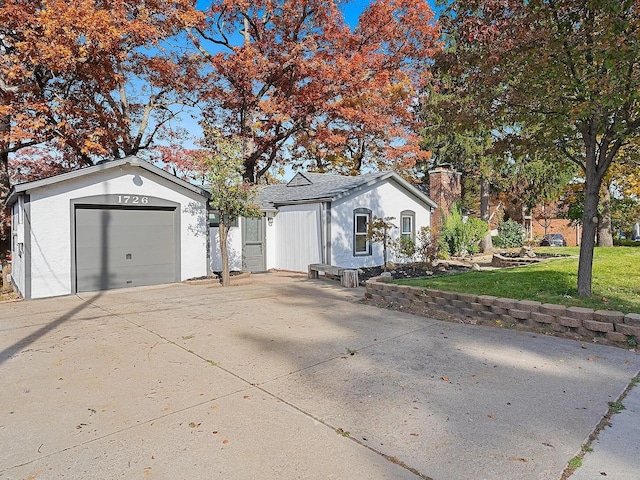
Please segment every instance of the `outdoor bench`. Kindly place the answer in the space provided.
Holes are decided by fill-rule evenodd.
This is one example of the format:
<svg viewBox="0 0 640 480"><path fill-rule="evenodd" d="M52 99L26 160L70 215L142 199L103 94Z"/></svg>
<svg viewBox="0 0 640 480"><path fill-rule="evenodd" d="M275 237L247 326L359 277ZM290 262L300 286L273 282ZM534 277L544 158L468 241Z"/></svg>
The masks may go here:
<svg viewBox="0 0 640 480"><path fill-rule="evenodd" d="M308 268L308 278L313 279L319 278L319 272L323 272L327 275L337 277L339 277L343 286L349 288L355 288L359 286L358 277L358 271L354 269L350 269L326 264L310 264Z"/></svg>

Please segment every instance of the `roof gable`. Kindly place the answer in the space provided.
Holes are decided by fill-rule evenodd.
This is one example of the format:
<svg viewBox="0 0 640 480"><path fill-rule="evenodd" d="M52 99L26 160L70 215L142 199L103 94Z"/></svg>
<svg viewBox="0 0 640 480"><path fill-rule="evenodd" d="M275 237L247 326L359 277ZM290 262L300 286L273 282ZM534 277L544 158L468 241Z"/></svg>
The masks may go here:
<svg viewBox="0 0 640 480"><path fill-rule="evenodd" d="M128 165L129 166L139 167L151 173L161 177L181 187L203 196L208 197L209 193L204 189L189 183L135 156L129 156L122 159L114 160L101 163L88 167L34 181L18 184L13 186L9 195L5 202L6 205L12 205L16 201L18 194L31 190L67 181L89 175Z"/></svg>
<svg viewBox="0 0 640 480"><path fill-rule="evenodd" d="M301 186L306 185L311 185L313 182L302 173L298 171L294 176L286 185L289 187Z"/></svg>

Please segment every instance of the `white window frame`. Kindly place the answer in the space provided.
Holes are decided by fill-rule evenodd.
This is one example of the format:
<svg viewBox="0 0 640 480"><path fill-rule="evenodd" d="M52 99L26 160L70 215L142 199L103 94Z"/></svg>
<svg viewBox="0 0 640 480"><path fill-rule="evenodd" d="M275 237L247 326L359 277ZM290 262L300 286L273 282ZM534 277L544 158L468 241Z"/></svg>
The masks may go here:
<svg viewBox="0 0 640 480"><path fill-rule="evenodd" d="M409 210L401 211L400 220L400 234L401 238L408 238L415 242L415 212ZM408 219L410 223L410 228L405 230L405 219Z"/></svg>
<svg viewBox="0 0 640 480"><path fill-rule="evenodd" d="M359 208L354 210L353 215L353 256L368 256L372 255L372 251L371 242L368 235L368 225L372 218L372 214L371 210L364 208ZM358 230L358 218L365 218L365 228L364 232ZM364 250L358 250L358 246L357 237L365 237Z"/></svg>

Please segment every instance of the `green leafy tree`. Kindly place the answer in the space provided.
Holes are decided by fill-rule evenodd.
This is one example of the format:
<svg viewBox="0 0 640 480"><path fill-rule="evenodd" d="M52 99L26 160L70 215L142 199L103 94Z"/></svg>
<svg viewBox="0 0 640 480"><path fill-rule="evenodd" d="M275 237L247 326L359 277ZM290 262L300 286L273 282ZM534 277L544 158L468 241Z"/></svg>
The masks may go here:
<svg viewBox="0 0 640 480"><path fill-rule="evenodd" d="M226 138L221 136L218 131L211 129L205 129L205 144L208 149L201 151L198 160L205 166L208 180L211 186L211 194L210 205L219 215L219 240L222 264L222 285L227 287L230 283L228 249L228 233L233 220L240 217L260 217L262 214L259 207L255 202L257 194L257 188L243 181L243 142L236 138Z"/></svg>
<svg viewBox="0 0 640 480"><path fill-rule="evenodd" d="M458 171L462 173L462 205L471 211L479 209L481 219L488 221L490 216L489 203L492 186L504 160L502 156L496 153L490 126L465 121L463 113L471 110L464 106L468 99L451 83L455 80L436 70L434 80L426 95L422 110L423 129L421 146L431 153L429 164L418 164L424 170L444 164L450 164ZM491 251L491 237L488 233L482 243L482 251Z"/></svg>
<svg viewBox="0 0 640 480"><path fill-rule="evenodd" d="M383 269L385 273L387 270L388 249L392 241L391 230L398 227L391 222L396 218L394 217L384 217L384 218L373 216L367 227L367 235L371 242L378 243L382 243L383 249L383 263L384 261Z"/></svg>
<svg viewBox="0 0 640 480"><path fill-rule="evenodd" d="M593 253L597 228L599 195L603 180L621 148L640 133L640 76L637 71L640 60L640 3L636 0L607 1L597 0L535 0L524 2L485 0L440 1L445 7L440 17L445 32L454 38L455 46L444 59L449 73L459 79L465 94L473 98L478 111L490 119L498 118L509 127L505 132L510 143L524 142L532 149L556 150L560 163L573 163L583 172L584 200L583 225L578 272L578 295L591 296ZM475 121L482 121L481 116L475 116Z"/></svg>
<svg viewBox="0 0 640 480"><path fill-rule="evenodd" d="M640 221L640 199L629 196L624 196L626 197L612 199L612 214L611 219L612 223L612 227L615 232L623 233L628 239L632 238L635 224Z"/></svg>

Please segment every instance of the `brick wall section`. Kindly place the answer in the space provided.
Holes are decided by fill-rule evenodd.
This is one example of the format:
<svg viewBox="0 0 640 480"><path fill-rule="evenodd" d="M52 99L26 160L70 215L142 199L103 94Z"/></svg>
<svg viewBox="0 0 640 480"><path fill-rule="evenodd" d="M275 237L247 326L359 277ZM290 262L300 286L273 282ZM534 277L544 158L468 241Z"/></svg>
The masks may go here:
<svg viewBox="0 0 640 480"><path fill-rule="evenodd" d="M435 231L439 231L443 221L442 214L448 214L453 203L457 201L461 200L461 174L455 171L449 166L441 166L429 171L429 182L430 180L429 194L430 198L434 200L438 206L434 211L431 218L431 228Z"/></svg>
<svg viewBox="0 0 640 480"><path fill-rule="evenodd" d="M367 280L365 297L369 302L379 306L431 317L438 319L465 323L507 327L550 334L628 348L628 339L632 336L640 345L640 314L633 313L625 314L616 311L600 310L578 307L569 307L526 300L517 300L490 296L459 293L387 283L380 278Z"/></svg>

